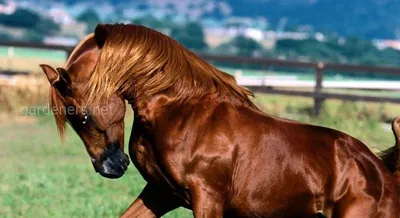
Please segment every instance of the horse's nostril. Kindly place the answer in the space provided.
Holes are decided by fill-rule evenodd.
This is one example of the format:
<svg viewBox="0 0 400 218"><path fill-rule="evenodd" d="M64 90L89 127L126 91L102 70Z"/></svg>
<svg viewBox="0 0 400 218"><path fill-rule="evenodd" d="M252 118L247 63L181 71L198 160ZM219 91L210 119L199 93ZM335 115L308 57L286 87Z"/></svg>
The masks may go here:
<svg viewBox="0 0 400 218"><path fill-rule="evenodd" d="M124 153L119 147L111 145L107 148L101 157L98 161L100 161L98 165L96 164L99 167L97 171L103 176L109 178L118 178L122 176L124 174L128 167L130 161L129 160L129 156Z"/></svg>
<svg viewBox="0 0 400 218"><path fill-rule="evenodd" d="M103 176L107 178L118 178L122 176L124 174L127 167L127 166L120 161L116 161L109 158L106 158L102 163L100 169L99 168L99 173Z"/></svg>

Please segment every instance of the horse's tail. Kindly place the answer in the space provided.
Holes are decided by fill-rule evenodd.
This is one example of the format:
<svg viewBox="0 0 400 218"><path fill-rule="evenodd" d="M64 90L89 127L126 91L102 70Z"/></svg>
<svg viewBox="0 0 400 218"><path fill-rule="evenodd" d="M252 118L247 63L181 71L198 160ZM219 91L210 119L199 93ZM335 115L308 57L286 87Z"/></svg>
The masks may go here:
<svg viewBox="0 0 400 218"><path fill-rule="evenodd" d="M399 184L400 184L400 162L399 164L400 156L400 150L399 152L400 144L400 117L398 117L393 120L392 125L392 129L395 139L395 144L394 146L383 151L378 154L378 155L382 160L384 164L396 178Z"/></svg>

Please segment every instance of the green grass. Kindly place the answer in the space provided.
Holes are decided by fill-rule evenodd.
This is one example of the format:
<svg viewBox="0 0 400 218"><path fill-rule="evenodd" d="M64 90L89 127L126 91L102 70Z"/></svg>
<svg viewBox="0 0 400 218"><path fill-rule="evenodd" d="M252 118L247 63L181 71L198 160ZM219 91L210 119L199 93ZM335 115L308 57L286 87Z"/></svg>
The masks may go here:
<svg viewBox="0 0 400 218"><path fill-rule="evenodd" d="M106 179L95 173L82 143L75 133L69 130L66 143L62 144L58 136L52 116L42 115L38 117L18 118L7 117L0 120L0 217L42 217L116 217L124 211L136 197L146 184L132 164L122 178L115 180ZM344 103L340 101L327 101L319 118L313 118L310 114L312 106L312 99L264 95L260 94L254 101L264 110L270 114L334 128L348 133L360 139L372 148L380 150L392 145L394 141L391 132L380 123L389 120L400 114L400 107L395 105L387 104ZM192 217L191 211L179 209L166 215L165 217ZM126 123L126 139L129 136L132 120L128 116Z"/></svg>
<svg viewBox="0 0 400 218"><path fill-rule="evenodd" d="M0 179L0 217L30 217L34 218L55 217L86 217L117 217L128 207L146 184L132 164L126 173L121 179L115 180L106 179L95 173L82 143L73 131L68 132L66 144L62 144L58 138L53 119L49 116L44 116L34 123L0 122L0 164L1 168ZM191 212L183 209L179 209L165 216L170 218L179 217L192 217ZM127 126L127 133L130 128L131 119Z"/></svg>

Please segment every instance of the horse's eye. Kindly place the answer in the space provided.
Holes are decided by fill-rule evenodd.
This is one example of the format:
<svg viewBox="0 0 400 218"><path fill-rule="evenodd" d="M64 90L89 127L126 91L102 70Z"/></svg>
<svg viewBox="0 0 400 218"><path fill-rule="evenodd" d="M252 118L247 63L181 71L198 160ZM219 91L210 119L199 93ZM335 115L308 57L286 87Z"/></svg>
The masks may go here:
<svg viewBox="0 0 400 218"><path fill-rule="evenodd" d="M86 109L85 109L83 113L84 117L82 121L82 124L85 125L88 121L88 113Z"/></svg>
<svg viewBox="0 0 400 218"><path fill-rule="evenodd" d="M83 125L85 125L87 123L88 119L88 115L86 114L85 113L84 118L82 121Z"/></svg>

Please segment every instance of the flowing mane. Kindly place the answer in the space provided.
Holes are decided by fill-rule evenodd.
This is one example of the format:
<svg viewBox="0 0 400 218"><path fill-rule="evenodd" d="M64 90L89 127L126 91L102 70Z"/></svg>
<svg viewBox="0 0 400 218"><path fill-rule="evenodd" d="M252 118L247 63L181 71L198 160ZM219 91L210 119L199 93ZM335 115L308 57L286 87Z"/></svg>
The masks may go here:
<svg viewBox="0 0 400 218"><path fill-rule="evenodd" d="M142 100L163 92L167 92L172 96L174 100L182 102L202 97L206 94L212 93L229 100L253 107L255 107L249 98L254 94L245 88L238 85L234 77L217 69L203 60L195 54L182 46L178 42L163 34L140 25L130 25L117 24L113 25L99 25L107 34L101 53L94 71L88 85L89 98L92 103L100 101L101 96L108 96L113 93L121 94L130 91L134 88L135 94L135 100ZM97 33L96 29L95 38Z"/></svg>

